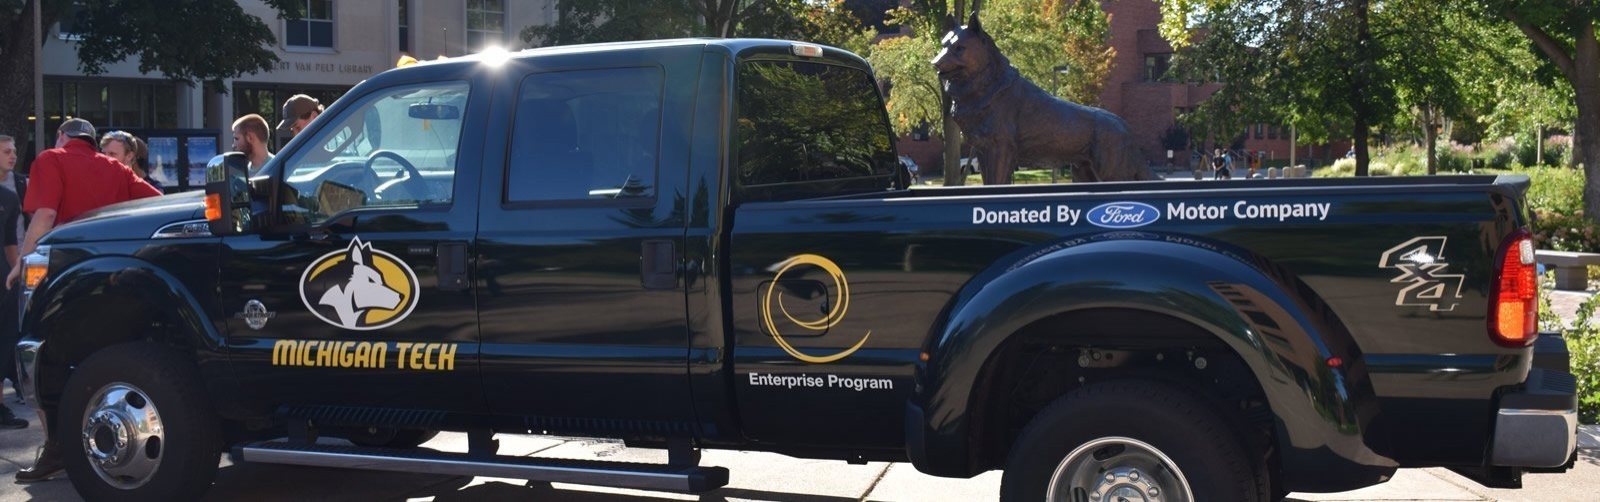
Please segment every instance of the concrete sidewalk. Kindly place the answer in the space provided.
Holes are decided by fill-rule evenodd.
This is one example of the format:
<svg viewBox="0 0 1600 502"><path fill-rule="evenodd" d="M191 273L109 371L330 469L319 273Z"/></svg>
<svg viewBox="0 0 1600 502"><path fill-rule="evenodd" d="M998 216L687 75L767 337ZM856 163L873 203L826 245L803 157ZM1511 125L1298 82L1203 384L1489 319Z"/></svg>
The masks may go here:
<svg viewBox="0 0 1600 502"><path fill-rule="evenodd" d="M843 462L799 459L768 453L725 451L707 451L703 463L730 468L732 481L727 487L702 495L611 489L561 484L532 484L519 480L391 473L267 465L232 465L224 459L217 481L206 500L234 502L331 500L348 501L514 501L645 502L666 500L824 502L887 501L967 502L997 500L1001 474L998 470L970 479L948 479L923 475L906 463L873 463L852 466ZM1394 480L1379 486L1338 494L1293 494L1293 501L1478 501L1503 500L1574 501L1595 500L1595 488L1600 487L1600 428L1586 426L1581 433L1580 460L1574 470L1564 474L1534 474L1526 476L1523 490L1492 490L1443 469L1409 469L1400 471ZM41 438L37 427L24 430L0 432L0 500L81 501L65 478L32 485L11 484L12 472L31 463L33 450ZM503 454L540 457L600 459L618 461L665 462L664 451L631 449L614 442L519 436L500 436ZM467 438L461 434L442 434L425 446L445 451L465 451Z"/></svg>

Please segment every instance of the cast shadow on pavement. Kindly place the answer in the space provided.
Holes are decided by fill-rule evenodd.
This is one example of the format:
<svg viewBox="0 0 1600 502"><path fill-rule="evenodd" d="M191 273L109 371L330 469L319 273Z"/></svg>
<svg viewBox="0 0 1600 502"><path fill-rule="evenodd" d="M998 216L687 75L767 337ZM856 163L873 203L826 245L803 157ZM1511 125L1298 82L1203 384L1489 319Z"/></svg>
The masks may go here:
<svg viewBox="0 0 1600 502"><path fill-rule="evenodd" d="M666 493L654 494L650 492L614 493L557 488L548 483L531 483L520 485L504 482L489 482L457 490L427 491L413 496L434 496L433 502L491 502L508 501L549 502L646 502L673 500L683 500L696 496L691 494ZM767 491L733 488L725 488L699 494L697 500L704 502L727 502L731 499L744 500L759 500L777 502L858 502L858 498L771 492Z"/></svg>

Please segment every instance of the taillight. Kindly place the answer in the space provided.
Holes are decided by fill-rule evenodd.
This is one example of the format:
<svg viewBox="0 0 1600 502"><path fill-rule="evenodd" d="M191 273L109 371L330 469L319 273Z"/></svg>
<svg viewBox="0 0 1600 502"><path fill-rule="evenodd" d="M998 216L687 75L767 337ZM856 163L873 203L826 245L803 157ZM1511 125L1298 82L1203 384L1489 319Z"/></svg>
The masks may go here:
<svg viewBox="0 0 1600 502"><path fill-rule="evenodd" d="M1500 246L1495 278L1491 290L1488 326L1491 337L1498 344L1509 347L1521 347L1530 344L1536 336L1538 324L1537 319L1539 293L1532 236L1526 231L1520 230L1507 238Z"/></svg>

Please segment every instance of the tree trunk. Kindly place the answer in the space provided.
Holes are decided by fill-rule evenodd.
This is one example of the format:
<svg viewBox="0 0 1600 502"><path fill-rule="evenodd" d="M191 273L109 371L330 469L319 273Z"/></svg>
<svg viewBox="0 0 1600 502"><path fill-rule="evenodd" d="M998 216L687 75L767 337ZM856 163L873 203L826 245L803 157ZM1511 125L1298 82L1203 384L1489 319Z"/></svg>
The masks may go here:
<svg viewBox="0 0 1600 502"><path fill-rule="evenodd" d="M1600 128L1600 76L1594 72L1600 71L1600 65L1596 64L1597 49L1593 35L1593 28L1591 24L1589 29L1581 31L1575 43L1573 62L1574 73L1570 79L1575 93L1577 116L1572 133L1572 167L1582 166L1586 173L1584 196L1586 211L1593 217L1596 204L1595 192L1597 188L1594 177L1596 161L1600 159L1600 148L1596 148L1597 133ZM1585 31L1589 33L1588 38L1581 35Z"/></svg>
<svg viewBox="0 0 1600 502"><path fill-rule="evenodd" d="M1540 165L1544 165L1544 130L1542 124L1536 126L1536 141L1535 145L1536 151L1536 164Z"/></svg>
<svg viewBox="0 0 1600 502"><path fill-rule="evenodd" d="M1372 42L1369 27L1369 0L1360 0L1355 3L1355 15L1357 20L1356 61L1352 67L1357 69L1353 74L1350 98L1354 117L1353 138L1356 154L1356 176L1368 176L1370 159L1368 151L1369 108L1366 103L1368 84L1371 72L1365 70L1374 66L1370 46Z"/></svg>
<svg viewBox="0 0 1600 502"><path fill-rule="evenodd" d="M27 119L33 112L34 90L33 74L34 56L32 44L39 40L34 34L32 2L26 2L17 17L4 27L4 38L0 40L0 68L7 69L0 73L0 133L16 137L19 156L31 159L31 153L21 153L33 128Z"/></svg>
<svg viewBox="0 0 1600 502"><path fill-rule="evenodd" d="M1600 43L1597 43L1594 24L1590 22L1580 30L1576 40L1573 62L1574 76L1573 83L1578 114L1574 129L1574 159L1580 159L1585 173L1583 196L1586 215L1591 221L1600 222Z"/></svg>
<svg viewBox="0 0 1600 502"><path fill-rule="evenodd" d="M1424 109L1425 129L1424 133L1426 140L1426 162L1428 175L1437 175L1437 163L1436 142L1438 133L1438 129L1436 128L1437 114L1433 108L1428 107Z"/></svg>
<svg viewBox="0 0 1600 502"><path fill-rule="evenodd" d="M943 108L944 112L943 127L942 131L944 143L943 163L944 167L944 186L963 186L967 175L960 163L961 157L961 134L958 126L950 113L950 98L941 91L941 99L944 104Z"/></svg>

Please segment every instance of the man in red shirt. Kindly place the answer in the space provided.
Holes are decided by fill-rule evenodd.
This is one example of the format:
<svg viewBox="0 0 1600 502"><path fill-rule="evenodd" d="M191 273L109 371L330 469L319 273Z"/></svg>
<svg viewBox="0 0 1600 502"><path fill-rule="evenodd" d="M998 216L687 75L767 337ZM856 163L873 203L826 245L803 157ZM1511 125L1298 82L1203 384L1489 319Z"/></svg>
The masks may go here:
<svg viewBox="0 0 1600 502"><path fill-rule="evenodd" d="M18 251L19 256L26 256L33 252L39 240L59 223L68 223L88 211L111 204L140 198L156 196L162 194L126 166L96 151L96 130L87 120L69 119L60 126L54 148L45 151L36 158L31 169L30 189L23 203L23 211L34 215ZM25 483L45 480L62 471L63 466L60 449L48 439L33 468L17 472L16 481ZM20 275L20 263L14 263L5 285L10 289Z"/></svg>
<svg viewBox="0 0 1600 502"><path fill-rule="evenodd" d="M157 196L162 194L121 162L97 152L95 145L95 129L87 120L70 118L59 127L55 148L47 150L37 157L30 171L30 189L23 203L23 211L33 216L18 252L21 257L31 253L39 240L56 225L70 222L88 211L112 204L140 198ZM13 270L11 281L18 274Z"/></svg>

